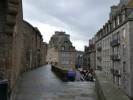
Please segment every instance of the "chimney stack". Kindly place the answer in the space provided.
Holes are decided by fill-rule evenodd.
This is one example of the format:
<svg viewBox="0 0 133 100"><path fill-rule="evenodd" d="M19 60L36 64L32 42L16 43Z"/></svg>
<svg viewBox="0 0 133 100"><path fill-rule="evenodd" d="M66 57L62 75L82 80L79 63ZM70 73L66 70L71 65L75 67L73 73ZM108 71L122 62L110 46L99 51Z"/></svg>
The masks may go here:
<svg viewBox="0 0 133 100"><path fill-rule="evenodd" d="M112 17L113 16L115 15L117 10L118 10L118 6L113 6L112 5L110 15L110 20Z"/></svg>

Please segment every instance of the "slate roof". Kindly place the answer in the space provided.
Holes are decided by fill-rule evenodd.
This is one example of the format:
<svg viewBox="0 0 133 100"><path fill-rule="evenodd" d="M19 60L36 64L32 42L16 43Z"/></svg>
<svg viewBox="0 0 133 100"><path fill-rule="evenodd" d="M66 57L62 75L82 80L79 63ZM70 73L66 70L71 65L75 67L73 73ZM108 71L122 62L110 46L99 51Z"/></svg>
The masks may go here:
<svg viewBox="0 0 133 100"><path fill-rule="evenodd" d="M61 50L61 47L64 46L71 46L73 49L74 51L75 49L72 44L72 43L69 38L69 35L67 34L64 33L66 32L61 32L61 34L56 34L52 36L50 42L53 43L54 47L56 47L56 49Z"/></svg>
<svg viewBox="0 0 133 100"><path fill-rule="evenodd" d="M129 19L132 18L133 18L133 10L128 17Z"/></svg>

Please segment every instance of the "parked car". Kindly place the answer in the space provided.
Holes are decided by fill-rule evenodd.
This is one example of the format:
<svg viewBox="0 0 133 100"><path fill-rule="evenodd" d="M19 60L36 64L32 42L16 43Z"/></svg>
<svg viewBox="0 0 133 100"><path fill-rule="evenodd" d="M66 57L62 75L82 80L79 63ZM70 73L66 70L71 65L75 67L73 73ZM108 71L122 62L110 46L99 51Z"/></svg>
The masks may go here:
<svg viewBox="0 0 133 100"><path fill-rule="evenodd" d="M67 75L68 80L73 81L75 80L76 74L76 70L73 68L69 68Z"/></svg>

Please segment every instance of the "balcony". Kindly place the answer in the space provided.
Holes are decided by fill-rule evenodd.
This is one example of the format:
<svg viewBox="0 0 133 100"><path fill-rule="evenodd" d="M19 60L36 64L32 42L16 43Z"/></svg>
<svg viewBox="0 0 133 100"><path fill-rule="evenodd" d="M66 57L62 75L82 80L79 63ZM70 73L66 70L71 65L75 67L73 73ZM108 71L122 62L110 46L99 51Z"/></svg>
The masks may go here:
<svg viewBox="0 0 133 100"><path fill-rule="evenodd" d="M113 54L115 55L111 55L110 58L111 60L115 61L119 61L120 59L120 55L118 54Z"/></svg>
<svg viewBox="0 0 133 100"><path fill-rule="evenodd" d="M110 42L110 46L112 47L120 45L120 39L116 39Z"/></svg>
<svg viewBox="0 0 133 100"><path fill-rule="evenodd" d="M102 47L97 47L97 51L101 51L102 49Z"/></svg>
<svg viewBox="0 0 133 100"><path fill-rule="evenodd" d="M120 70L117 70L112 68L111 71L112 74L117 76L120 77L121 75Z"/></svg>

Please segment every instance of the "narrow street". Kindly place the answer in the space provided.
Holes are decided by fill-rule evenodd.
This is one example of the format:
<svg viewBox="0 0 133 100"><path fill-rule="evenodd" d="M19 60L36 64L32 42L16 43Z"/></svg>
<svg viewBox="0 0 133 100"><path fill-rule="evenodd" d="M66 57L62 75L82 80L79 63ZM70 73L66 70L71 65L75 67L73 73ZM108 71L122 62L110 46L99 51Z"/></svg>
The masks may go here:
<svg viewBox="0 0 133 100"><path fill-rule="evenodd" d="M51 67L50 65L46 65L46 66L41 67L37 69L27 72L24 73L22 77L21 83L17 92L17 96L15 100L95 100L94 82L77 82L79 81L71 82L63 82L51 71Z"/></svg>

